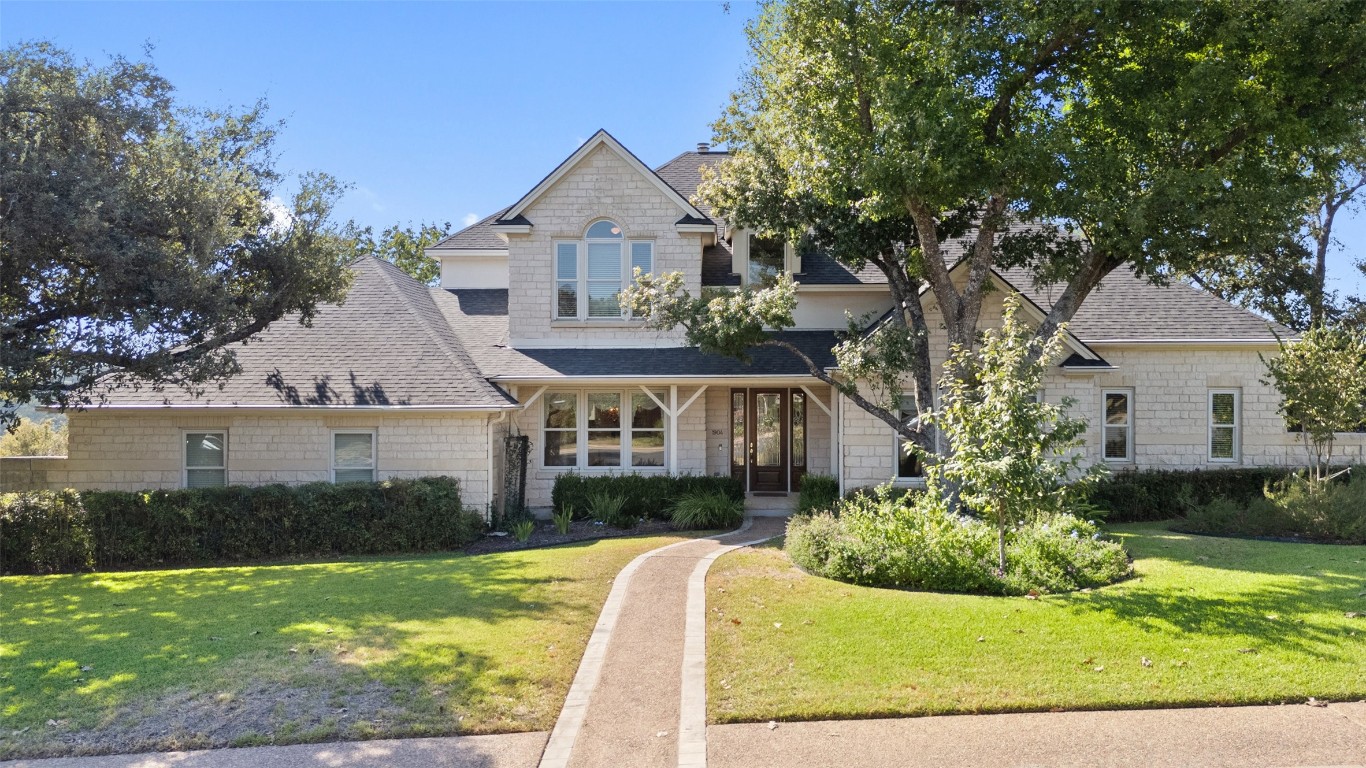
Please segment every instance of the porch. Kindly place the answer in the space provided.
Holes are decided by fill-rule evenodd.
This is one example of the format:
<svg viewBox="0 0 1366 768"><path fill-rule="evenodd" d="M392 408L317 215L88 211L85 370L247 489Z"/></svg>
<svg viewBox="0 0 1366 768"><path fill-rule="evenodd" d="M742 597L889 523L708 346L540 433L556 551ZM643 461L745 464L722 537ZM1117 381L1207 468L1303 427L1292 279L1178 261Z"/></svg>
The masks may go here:
<svg viewBox="0 0 1366 768"><path fill-rule="evenodd" d="M705 380L611 379L564 379L507 385L520 406L502 431L529 437L526 500L531 509L548 513L555 478L569 471L588 474L647 473L688 474L735 477L746 488L746 511L756 515L786 515L795 510L798 485L804 474L833 474L838 446L838 405L830 387L810 378L732 378Z"/></svg>

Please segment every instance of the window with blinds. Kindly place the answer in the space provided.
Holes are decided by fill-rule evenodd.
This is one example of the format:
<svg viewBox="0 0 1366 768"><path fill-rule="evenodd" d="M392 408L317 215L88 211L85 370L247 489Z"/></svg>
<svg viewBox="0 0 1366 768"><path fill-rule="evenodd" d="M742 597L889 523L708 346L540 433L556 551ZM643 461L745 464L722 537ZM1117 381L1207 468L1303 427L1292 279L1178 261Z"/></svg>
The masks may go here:
<svg viewBox="0 0 1366 768"><path fill-rule="evenodd" d="M1239 458L1240 394L1239 390L1211 390L1209 394L1209 431L1208 436L1209 460L1213 462L1237 462Z"/></svg>
<svg viewBox="0 0 1366 768"><path fill-rule="evenodd" d="M555 242L555 273L556 284L554 314L555 319L590 319L595 320L624 319L619 297L624 286L634 281L636 273L647 274L654 272L654 242L646 240L625 241L622 228L611 220L599 220L589 227L582 242Z"/></svg>
<svg viewBox="0 0 1366 768"><path fill-rule="evenodd" d="M372 432L333 432L332 469L333 483L372 482L376 481L376 470L375 449L376 435Z"/></svg>
<svg viewBox="0 0 1366 768"><path fill-rule="evenodd" d="M226 485L226 432L187 432L184 436L184 485L188 488L216 487Z"/></svg>

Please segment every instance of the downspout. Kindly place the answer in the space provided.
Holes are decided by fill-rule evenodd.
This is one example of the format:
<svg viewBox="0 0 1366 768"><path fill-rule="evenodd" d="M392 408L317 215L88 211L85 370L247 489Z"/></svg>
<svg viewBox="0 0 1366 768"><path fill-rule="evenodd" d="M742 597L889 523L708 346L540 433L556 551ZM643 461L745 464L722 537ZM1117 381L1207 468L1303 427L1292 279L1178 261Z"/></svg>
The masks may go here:
<svg viewBox="0 0 1366 768"><path fill-rule="evenodd" d="M837 460L836 475L839 495L843 497L845 493L844 466L843 437L842 398L836 389L832 386L834 417L838 425L832 431L835 435L835 445L832 451Z"/></svg>

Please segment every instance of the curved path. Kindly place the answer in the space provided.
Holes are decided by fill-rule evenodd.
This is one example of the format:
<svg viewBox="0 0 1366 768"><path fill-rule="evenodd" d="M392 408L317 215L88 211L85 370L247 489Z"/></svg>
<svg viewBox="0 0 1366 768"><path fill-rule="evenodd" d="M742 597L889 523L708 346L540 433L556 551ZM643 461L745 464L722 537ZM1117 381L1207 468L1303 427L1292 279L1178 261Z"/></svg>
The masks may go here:
<svg viewBox="0 0 1366 768"><path fill-rule="evenodd" d="M750 518L737 532L677 543L642 554L625 567L615 581L592 634L561 713L540 761L540 768L623 765L640 766L706 766L705 609L705 575L712 562L723 553L781 535L786 521L781 518Z"/></svg>

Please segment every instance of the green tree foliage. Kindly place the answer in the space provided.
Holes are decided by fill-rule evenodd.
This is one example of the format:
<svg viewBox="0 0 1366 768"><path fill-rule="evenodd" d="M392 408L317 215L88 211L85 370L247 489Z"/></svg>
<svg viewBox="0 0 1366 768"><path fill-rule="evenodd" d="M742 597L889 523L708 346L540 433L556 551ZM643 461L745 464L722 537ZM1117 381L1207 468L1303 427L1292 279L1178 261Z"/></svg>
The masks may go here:
<svg viewBox="0 0 1366 768"><path fill-rule="evenodd" d="M1366 427L1366 330L1341 326L1336 327L1319 325L1310 329L1297 341L1281 342L1279 355L1268 359L1263 356L1270 380L1282 396L1280 409L1289 427L1299 430L1299 437L1314 468L1313 479L1318 482L1324 479L1330 466L1337 434Z"/></svg>
<svg viewBox="0 0 1366 768"><path fill-rule="evenodd" d="M437 285L440 278L440 264L425 254L425 250L450 235L453 227L449 222L438 224L401 225L397 224L384 229L377 237L370 226L361 227L352 219L342 229L341 236L348 249L357 256L374 255L395 265L416 279L428 285Z"/></svg>
<svg viewBox="0 0 1366 768"><path fill-rule="evenodd" d="M929 487L946 496L955 492L963 504L997 526L999 569L1006 573L1006 532L1017 524L1043 514L1066 512L1069 503L1085 493L1085 483L1077 482L1085 422L1067 417L1070 398L1056 404L1038 399L1048 367L1061 358L1066 340L1063 325L1043 340L1019 318L1019 300L1013 296L1006 299L1003 327L985 331L979 348L955 346L942 383L941 408L930 417L949 442L952 456L928 467Z"/></svg>
<svg viewBox="0 0 1366 768"><path fill-rule="evenodd" d="M1191 275L1193 281L1219 296L1263 314L1292 329L1305 330L1314 325L1344 320L1364 325L1363 296L1341 296L1327 288L1327 255L1333 248L1342 246L1334 237L1335 220L1342 211L1361 206L1359 194L1366 185L1366 123L1362 123L1354 140L1344 147L1329 150L1328 155L1312 165L1308 173L1319 185L1318 195L1307 201L1297 228L1268 249L1256 249L1201 263L1201 270ZM1366 272L1366 259L1355 266Z"/></svg>
<svg viewBox="0 0 1366 768"><path fill-rule="evenodd" d="M698 193L732 224L821 248L852 269L872 264L886 276L896 312L860 345L892 345L890 352L863 348L858 356L887 367L877 378L895 385L907 380L922 413L931 408L936 372L931 368L926 301L933 298L950 343L966 348L975 343L993 267L1020 267L1054 288L1037 335L1049 339L1107 274L1123 267L1157 283L1192 272L1209 255L1268 248L1292 231L1317 187L1304 171L1306 155L1343 144L1357 128L1366 99L1366 7L1360 2L1210 0L1206 2L939 2L879 3L848 0L793 0L765 5L749 28L753 61L714 132L733 152ZM894 411L901 394L893 385L868 410L929 451L933 436L919 420L899 422ZM955 275L950 275L954 240L967 242ZM812 375L830 382L834 378L811 364Z"/></svg>
<svg viewBox="0 0 1366 768"><path fill-rule="evenodd" d="M39 420L20 419L14 431L0 432L0 457L31 456L64 456L67 451L67 427L65 423L56 423L55 419Z"/></svg>
<svg viewBox="0 0 1366 768"><path fill-rule="evenodd" d="M307 324L320 303L340 301L349 282L346 256L326 225L340 186L326 175L304 175L291 205L283 206L273 195L281 178L273 167L272 147L278 126L267 123L262 102L240 113L194 110L175 103L172 87L150 64L115 58L102 67L76 62L69 54L42 42L0 50L0 372L0 421L13 423L15 404L37 399L66 406L88 403L110 385L133 380L156 386L175 385L197 390L238 370L230 345L246 340L289 312Z"/></svg>

